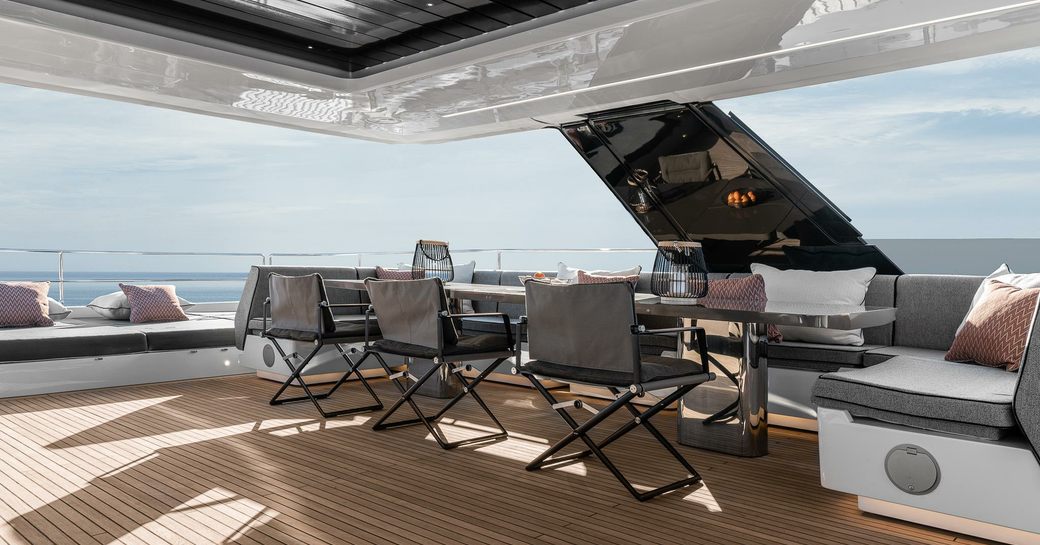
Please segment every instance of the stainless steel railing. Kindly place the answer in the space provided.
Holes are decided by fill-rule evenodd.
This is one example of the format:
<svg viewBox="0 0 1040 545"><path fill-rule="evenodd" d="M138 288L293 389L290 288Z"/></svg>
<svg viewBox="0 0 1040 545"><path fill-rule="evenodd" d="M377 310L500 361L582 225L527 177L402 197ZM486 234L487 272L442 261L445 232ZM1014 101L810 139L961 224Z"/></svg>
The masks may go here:
<svg viewBox="0 0 1040 545"><path fill-rule="evenodd" d="M503 269L503 256L510 254L597 254L620 253L652 253L656 251L651 248L528 248L466 248L460 249L452 248L450 252L454 255L481 253L494 253L497 269ZM273 253L267 254L267 265L273 265L274 258L285 258L289 257L306 258L356 258L356 266L364 266L365 258L393 256L410 256L413 250L399 251L357 252L337 253Z"/></svg>
<svg viewBox="0 0 1040 545"><path fill-rule="evenodd" d="M65 283L91 283L128 281L130 279L110 278L83 278L72 280L66 279L65 256L70 255L101 255L124 256L158 256L181 257L235 257L256 259L261 264L267 263L268 258L266 254L258 253L226 252L178 252L144 251L102 250L68 250L46 249L6 248L0 248L0 254L9 253L32 254L47 254L55 256L57 261L57 274L55 282L58 286L58 300L64 304ZM213 279L195 278L175 278L179 282L193 282L209 281Z"/></svg>
<svg viewBox="0 0 1040 545"><path fill-rule="evenodd" d="M56 277L54 281L58 286L58 300L64 303L66 283L92 283L133 281L126 278L82 278L70 279L66 278L65 258L70 255L135 256L248 258L262 264L273 265L276 257L280 261L293 258L351 258L359 267L363 266L373 258L393 256L410 256L413 250L397 251L379 251L316 253L270 253L248 252L187 252L104 250L76 250L21 248L0 248L0 254L10 253L23 254L40 254L53 255L56 260ZM652 254L655 250L651 248L468 248L458 249L452 248L452 255L471 254L494 254L497 269L503 269L503 256L522 254L596 254L641 253ZM183 278L148 279L152 281L185 282L210 282L212 278Z"/></svg>

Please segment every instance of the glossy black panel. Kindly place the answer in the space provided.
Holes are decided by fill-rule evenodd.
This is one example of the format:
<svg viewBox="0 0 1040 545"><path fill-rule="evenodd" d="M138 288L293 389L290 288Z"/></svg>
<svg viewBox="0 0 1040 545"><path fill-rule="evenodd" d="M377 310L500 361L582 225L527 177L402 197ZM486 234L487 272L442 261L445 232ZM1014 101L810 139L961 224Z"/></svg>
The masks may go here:
<svg viewBox="0 0 1040 545"><path fill-rule="evenodd" d="M289 58L326 66L337 71L352 72L498 30L595 1L579 0L565 2L542 0L220 0L166 0L153 2L136 0L66 0L69 4L91 8L116 16L111 22L133 27L126 19L160 25L265 51Z"/></svg>
<svg viewBox="0 0 1040 545"><path fill-rule="evenodd" d="M729 116L710 103L683 105L667 103L587 116L588 121L565 126L562 131L655 242L671 240L689 240L702 242L710 269L716 272L745 272L753 261L784 267L790 265L782 249L786 246L860 246L865 244L849 218L735 117ZM899 271L895 264L881 268L886 274Z"/></svg>

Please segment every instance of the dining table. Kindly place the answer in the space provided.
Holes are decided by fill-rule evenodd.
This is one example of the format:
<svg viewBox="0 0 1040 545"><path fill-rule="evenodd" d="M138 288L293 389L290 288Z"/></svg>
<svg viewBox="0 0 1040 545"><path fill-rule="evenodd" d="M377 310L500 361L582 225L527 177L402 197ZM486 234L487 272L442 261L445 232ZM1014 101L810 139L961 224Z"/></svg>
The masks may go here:
<svg viewBox="0 0 1040 545"><path fill-rule="evenodd" d="M678 409L678 439L680 444L746 457L762 456L768 453L768 386L767 325L852 330L882 326L896 321L896 309L892 307L836 304L714 299L710 298L684 301L664 300L652 294L636 293L635 300L636 314L674 318L680 326L704 321L732 323L725 336L731 347L728 365L717 358L707 367L718 375L717 379L695 389L680 401ZM520 304L525 303L525 288L521 286L506 286L452 282L443 285L450 299ZM365 290L365 280L327 280L325 285L330 288ZM688 350L689 338L677 337L676 354L679 358L697 358L695 351Z"/></svg>

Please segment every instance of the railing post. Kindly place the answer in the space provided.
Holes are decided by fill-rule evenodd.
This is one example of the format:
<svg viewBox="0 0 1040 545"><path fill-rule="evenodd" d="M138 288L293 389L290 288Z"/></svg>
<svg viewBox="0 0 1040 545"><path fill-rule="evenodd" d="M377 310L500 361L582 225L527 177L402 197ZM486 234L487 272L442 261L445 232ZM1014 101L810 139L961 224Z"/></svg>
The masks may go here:
<svg viewBox="0 0 1040 545"><path fill-rule="evenodd" d="M363 254L359 253L357 255L357 266L358 268L362 267L362 255Z"/></svg>
<svg viewBox="0 0 1040 545"><path fill-rule="evenodd" d="M496 269L500 271L502 270L502 252L503 251L499 250L496 252L497 258L497 265Z"/></svg>
<svg viewBox="0 0 1040 545"><path fill-rule="evenodd" d="M64 252L59 250L58 255L58 273L59 295L58 299L60 303L64 304Z"/></svg>

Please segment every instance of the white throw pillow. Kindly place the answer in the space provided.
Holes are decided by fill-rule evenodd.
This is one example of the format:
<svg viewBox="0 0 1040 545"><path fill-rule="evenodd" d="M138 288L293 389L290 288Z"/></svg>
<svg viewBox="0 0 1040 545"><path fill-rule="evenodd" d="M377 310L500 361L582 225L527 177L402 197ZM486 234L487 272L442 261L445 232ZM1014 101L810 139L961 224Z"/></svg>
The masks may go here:
<svg viewBox="0 0 1040 545"><path fill-rule="evenodd" d="M868 287L877 270L872 267L843 271L830 271L826 272L799 270L780 270L766 265L754 263L750 265L752 274L762 274L768 301L800 303L849 305L863 305ZM862 330L842 330L789 326L778 326L785 340L809 342L824 344L860 346L864 343Z"/></svg>
<svg viewBox="0 0 1040 545"><path fill-rule="evenodd" d="M103 318L114 320L130 320L130 305L127 296L121 291L100 296L96 298L86 306ZM190 309L194 304L182 298L178 297L179 302L182 310Z"/></svg>
<svg viewBox="0 0 1040 545"><path fill-rule="evenodd" d="M72 311L53 298L48 298L48 315L54 322L60 321L68 317Z"/></svg>
<svg viewBox="0 0 1040 545"><path fill-rule="evenodd" d="M473 283L473 278L476 264L474 260L468 263L454 266L454 282L465 283ZM471 314L475 313L472 300L460 300L461 309L461 313L466 314Z"/></svg>
<svg viewBox="0 0 1040 545"><path fill-rule="evenodd" d="M585 270L586 274L597 276L637 276L641 273L642 267L638 265L632 268L617 271L597 270L590 270L568 267L564 262L559 262L556 280L569 284L577 284L578 270Z"/></svg>
<svg viewBox="0 0 1040 545"><path fill-rule="evenodd" d="M994 279L1021 289L1040 288L1040 273L1032 273L1022 274L1014 273L1005 262L998 268L984 279L974 295L972 302L957 330L958 334L964 326L968 316L974 308L985 295L986 289L989 284L989 280Z"/></svg>

